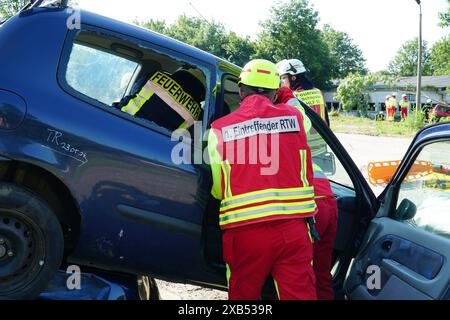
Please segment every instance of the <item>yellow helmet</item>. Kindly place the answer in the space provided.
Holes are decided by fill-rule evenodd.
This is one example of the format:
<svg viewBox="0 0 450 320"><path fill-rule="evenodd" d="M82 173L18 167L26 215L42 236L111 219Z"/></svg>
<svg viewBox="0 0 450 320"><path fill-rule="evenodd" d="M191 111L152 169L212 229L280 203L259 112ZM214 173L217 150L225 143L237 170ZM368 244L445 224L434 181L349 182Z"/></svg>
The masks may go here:
<svg viewBox="0 0 450 320"><path fill-rule="evenodd" d="M239 84L244 84L248 86L259 88L271 89L275 90L279 89L280 85L280 79L275 64L267 60L259 59L248 62L242 70L239 80Z"/></svg>

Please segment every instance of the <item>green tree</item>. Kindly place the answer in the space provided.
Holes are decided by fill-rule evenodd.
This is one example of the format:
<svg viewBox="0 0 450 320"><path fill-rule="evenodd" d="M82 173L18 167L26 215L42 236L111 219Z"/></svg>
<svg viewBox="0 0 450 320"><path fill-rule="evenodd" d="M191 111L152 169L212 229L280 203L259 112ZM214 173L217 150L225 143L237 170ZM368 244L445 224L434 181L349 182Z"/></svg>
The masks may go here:
<svg viewBox="0 0 450 320"><path fill-rule="evenodd" d="M0 20L8 19L14 15L27 4L29 3L29 0L0 0Z"/></svg>
<svg viewBox="0 0 450 320"><path fill-rule="evenodd" d="M313 9L308 0L288 0L285 2L278 1L270 8L270 17L261 23L263 30L259 36L256 46L256 57L264 58L272 61L277 62L283 59L296 58L300 59L310 71L311 77L318 87L323 89L326 88L331 77L332 64L329 49L323 38L321 31L317 27L319 21L318 12Z"/></svg>
<svg viewBox="0 0 450 320"><path fill-rule="evenodd" d="M393 59L388 66L388 70L391 74L399 76L411 77L417 75L418 47L418 39L417 38L406 41L397 52L396 56ZM423 43L423 52L422 56L423 70L423 76L428 76L432 75L432 67L430 61L430 54L427 43L425 40Z"/></svg>
<svg viewBox="0 0 450 320"><path fill-rule="evenodd" d="M225 39L225 43L223 45L225 52L224 56L227 60L232 62L239 66L243 66L250 60L252 56L254 56L256 52L255 45L248 37L244 38L240 37L235 32L230 32Z"/></svg>
<svg viewBox="0 0 450 320"><path fill-rule="evenodd" d="M377 78L374 74L364 75L351 73L342 81L337 90L335 97L336 100L340 100L341 102L342 110L347 111L358 110L359 115L365 115L367 111L370 101L370 96L367 92L367 87L376 84Z"/></svg>
<svg viewBox="0 0 450 320"><path fill-rule="evenodd" d="M447 36L434 44L431 50L430 58L430 62L433 72L435 76L445 76L443 75L450 76L450 36Z"/></svg>
<svg viewBox="0 0 450 320"><path fill-rule="evenodd" d="M362 52L356 44L354 44L352 39L346 33L334 30L330 25L325 25L323 29L324 39L329 48L332 62L332 78L337 79L342 79L351 73L357 73L366 74L367 70L365 67L365 60Z"/></svg>
<svg viewBox="0 0 450 320"><path fill-rule="evenodd" d="M153 19L143 22L141 22L137 20L134 20L134 24L139 25L150 30L157 32L161 34L167 34L167 28L165 20L154 20Z"/></svg>
<svg viewBox="0 0 450 320"><path fill-rule="evenodd" d="M31 1L29 0L0 0L0 21L7 19L8 19L17 13ZM69 5L76 5L78 4L76 0L69 0Z"/></svg>
<svg viewBox="0 0 450 320"><path fill-rule="evenodd" d="M448 6L447 12L445 12L439 13L440 23L438 24L442 27L449 27L450 25L450 0L447 0Z"/></svg>
<svg viewBox="0 0 450 320"><path fill-rule="evenodd" d="M181 41L196 47L241 66L245 64L255 52L255 48L254 43L248 38L239 37L235 32L228 32L222 23L214 22L216 21L209 22L197 17L191 17L184 15L180 15L174 24L167 26L165 20L151 20L144 22L134 21L139 25Z"/></svg>

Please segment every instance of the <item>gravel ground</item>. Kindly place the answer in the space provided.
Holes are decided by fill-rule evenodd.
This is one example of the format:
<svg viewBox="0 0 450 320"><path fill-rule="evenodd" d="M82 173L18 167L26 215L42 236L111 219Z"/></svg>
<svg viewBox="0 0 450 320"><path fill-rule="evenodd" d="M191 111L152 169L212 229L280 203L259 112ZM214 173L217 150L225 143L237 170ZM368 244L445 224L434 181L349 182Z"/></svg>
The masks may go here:
<svg viewBox="0 0 450 320"><path fill-rule="evenodd" d="M382 137L348 134L336 134L339 139L366 178L367 178L367 164L374 161L401 160L406 152L413 138L402 138ZM227 300L227 293L223 291L213 290L191 285L178 284L157 280L157 282L162 300ZM379 187L373 187L374 193L378 194L384 189Z"/></svg>
<svg viewBox="0 0 450 320"><path fill-rule="evenodd" d="M227 292L190 285L166 282L161 280L156 280L159 289L160 295L162 300L228 300Z"/></svg>

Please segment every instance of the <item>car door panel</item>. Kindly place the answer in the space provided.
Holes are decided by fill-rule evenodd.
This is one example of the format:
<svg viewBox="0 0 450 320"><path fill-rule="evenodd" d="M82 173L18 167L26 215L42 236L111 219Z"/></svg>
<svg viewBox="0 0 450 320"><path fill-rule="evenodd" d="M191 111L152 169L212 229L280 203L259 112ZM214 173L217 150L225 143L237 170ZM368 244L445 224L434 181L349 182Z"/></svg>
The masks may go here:
<svg viewBox="0 0 450 320"><path fill-rule="evenodd" d="M333 189L334 194L337 199L338 213L338 224L337 233L334 246L335 250L344 250L349 241L351 236L352 226L348 221L353 221L356 213L357 207L357 203L356 196L342 196L339 192L340 190Z"/></svg>
<svg viewBox="0 0 450 320"><path fill-rule="evenodd" d="M427 232L410 225L385 217L374 219L371 224L370 229L379 231L369 233L374 236L369 239L365 250L356 257L352 264L351 270L344 286L348 298L353 300L368 299L372 300L401 299L439 299L444 296L450 282L449 266L450 256L450 240ZM381 288L376 290L369 290L367 282L372 273L368 271L370 266L376 266L380 268L381 282ZM441 248L438 254L431 248Z"/></svg>
<svg viewBox="0 0 450 320"><path fill-rule="evenodd" d="M450 239L449 235L450 225L449 195L450 139L450 125L445 123L426 128L418 133L394 176L379 199L381 204L377 217L372 220L356 255L349 269L344 285L345 294L348 299L365 300L402 300L409 299L432 300L448 299L450 294ZM427 169L419 172L415 163L427 163Z"/></svg>

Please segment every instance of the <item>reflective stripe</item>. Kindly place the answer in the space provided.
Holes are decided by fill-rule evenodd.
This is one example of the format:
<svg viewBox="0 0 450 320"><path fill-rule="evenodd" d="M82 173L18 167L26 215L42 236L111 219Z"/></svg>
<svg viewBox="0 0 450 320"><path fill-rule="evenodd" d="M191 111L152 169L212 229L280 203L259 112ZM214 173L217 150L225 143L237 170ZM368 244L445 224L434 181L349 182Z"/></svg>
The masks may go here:
<svg viewBox="0 0 450 320"><path fill-rule="evenodd" d="M221 200L224 198L224 194L222 191L222 168L221 164L222 160L221 156L218 151L218 138L216 134L214 129L212 128L209 133L208 140L208 151L213 180L213 184L211 193L215 199Z"/></svg>
<svg viewBox="0 0 450 320"><path fill-rule="evenodd" d="M274 279L274 283L278 298L278 300L280 300L280 296L278 284L276 280L275 279L274 277L273 281Z"/></svg>
<svg viewBox="0 0 450 320"><path fill-rule="evenodd" d="M311 231L309 223L306 222L307 227L308 229L308 233L311 243L315 244L314 243L314 239L311 233Z"/></svg>
<svg viewBox="0 0 450 320"><path fill-rule="evenodd" d="M160 98L176 112L187 122L188 126L189 127L193 125L195 121L195 120L192 114L184 106L180 104L165 90L154 83L149 81L147 84L148 84L152 91L154 91L159 97Z"/></svg>
<svg viewBox="0 0 450 320"><path fill-rule="evenodd" d="M134 116L135 115L139 112L142 107L154 94L150 87L149 87L147 83L141 90L138 94L137 97L129 101L129 102L126 106L122 108L122 111Z"/></svg>
<svg viewBox="0 0 450 320"><path fill-rule="evenodd" d="M225 186L224 190L225 194L224 193L224 198L228 198L232 197L231 188L230 178L231 174L231 167L227 159L226 161L222 162L222 169L224 176L224 182Z"/></svg>
<svg viewBox="0 0 450 320"><path fill-rule="evenodd" d="M223 225L250 220L272 216L279 215L284 215L305 214L313 212L317 209L316 204L314 200L310 200L312 201L307 201L291 203L285 203L280 205L280 203L275 203L254 207L247 208L231 212L231 213L220 215L220 224Z"/></svg>
<svg viewBox="0 0 450 320"><path fill-rule="evenodd" d="M233 196L229 199L226 199L226 201L234 200L237 199L241 199L245 197L273 192L279 192L283 193L290 192L296 192L304 190L306 190L311 193L315 192L314 191L314 189L311 185L311 187L303 188L302 187L298 188L294 188L276 189L274 188L261 190Z"/></svg>
<svg viewBox="0 0 450 320"><path fill-rule="evenodd" d="M300 150L300 163L301 161L300 176L301 180L304 187L308 187L309 186L309 182L307 178L307 154L306 150Z"/></svg>
<svg viewBox="0 0 450 320"><path fill-rule="evenodd" d="M155 94L183 118L186 122L185 127L189 127L193 125L196 119L194 114L202 112L200 111L192 111L193 113L184 106L179 103L163 88L159 86L150 80L149 80L141 90L138 94L136 98L132 99L127 105L121 109L124 112L126 112L131 115L136 115L146 102Z"/></svg>
<svg viewBox="0 0 450 320"><path fill-rule="evenodd" d="M314 187L309 187L307 188L299 188L293 191L290 189L282 190L284 189L276 189L266 190L262 193L252 194L248 194L240 195L240 198L236 198L226 199L221 203L221 211L224 211L241 206L242 206L269 201L286 200L291 200L313 198L314 196Z"/></svg>
<svg viewBox="0 0 450 320"><path fill-rule="evenodd" d="M227 265L226 263L226 271L227 285L228 289L229 287L229 286L231 275L231 270L228 263Z"/></svg>
<svg viewBox="0 0 450 320"><path fill-rule="evenodd" d="M180 125L179 129L183 129L187 127L187 122L186 121L184 122Z"/></svg>

